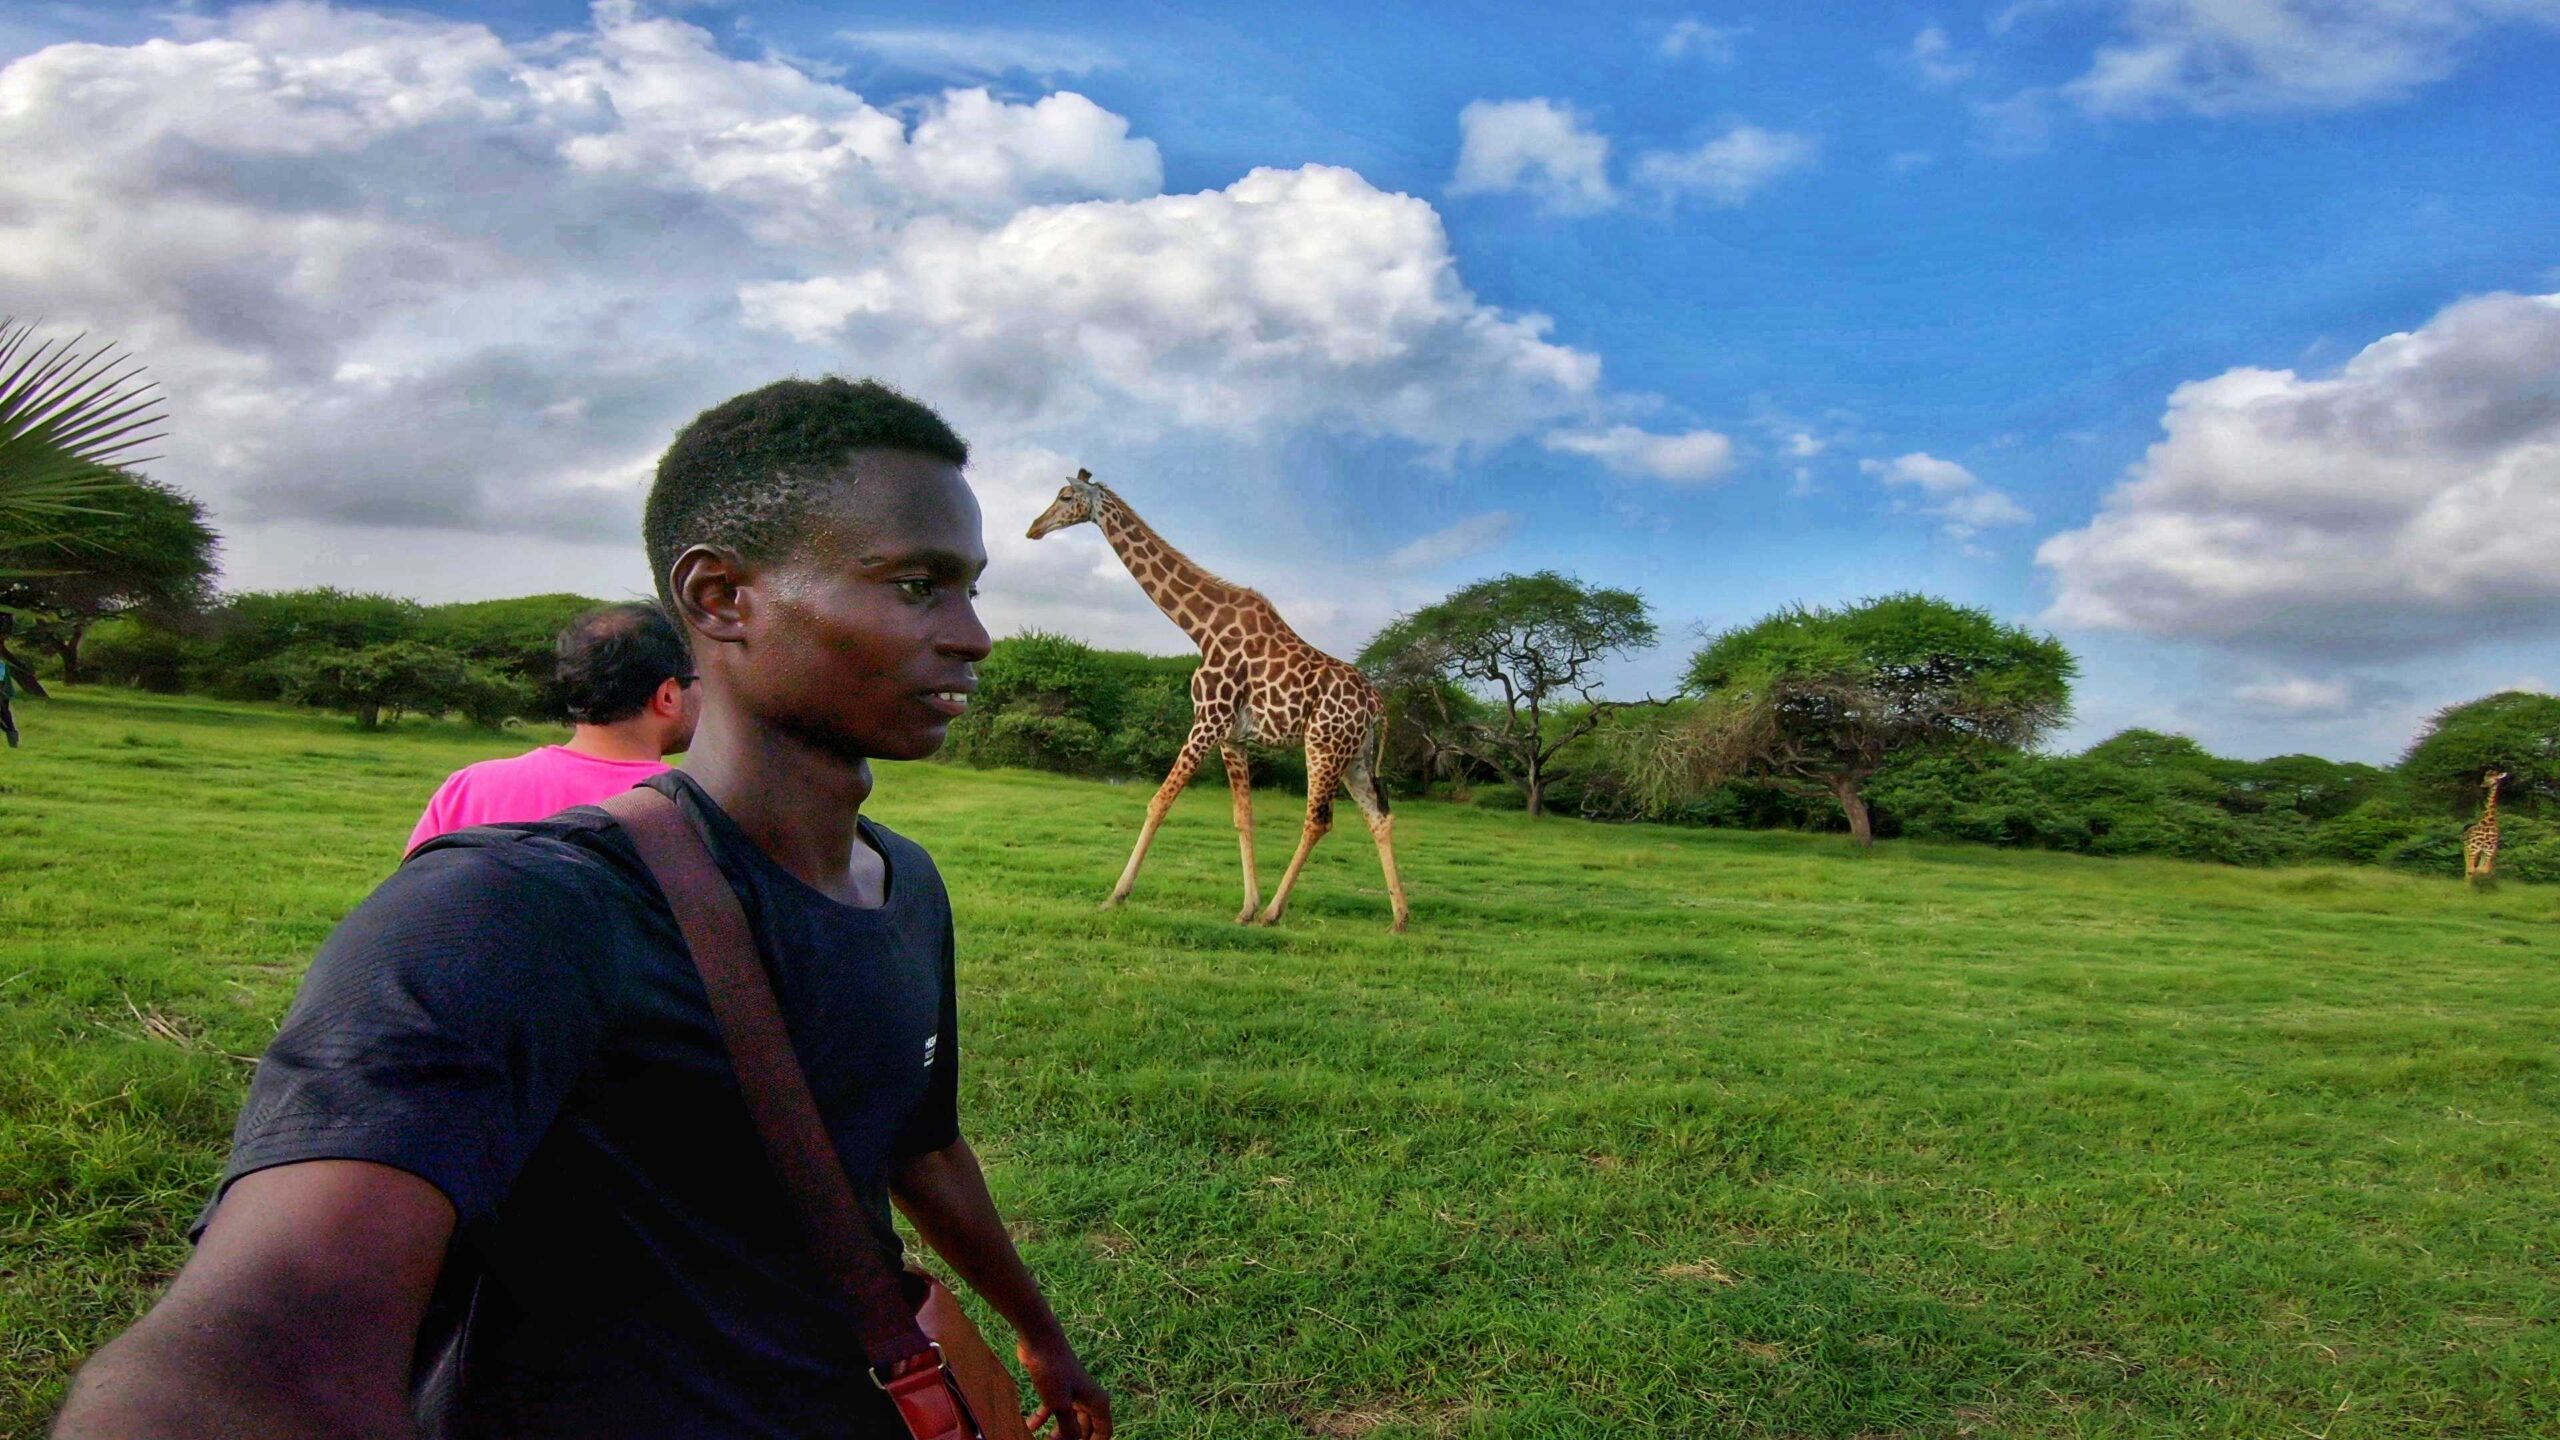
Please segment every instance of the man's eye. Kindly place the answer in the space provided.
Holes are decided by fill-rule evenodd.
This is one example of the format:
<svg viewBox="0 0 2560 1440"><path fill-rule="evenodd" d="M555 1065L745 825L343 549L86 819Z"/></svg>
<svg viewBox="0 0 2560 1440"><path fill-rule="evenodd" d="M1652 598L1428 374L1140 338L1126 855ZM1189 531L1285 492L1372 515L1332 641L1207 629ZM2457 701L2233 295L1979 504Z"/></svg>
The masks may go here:
<svg viewBox="0 0 2560 1440"><path fill-rule="evenodd" d="M982 592L979 586L973 584L968 587L967 594L968 598L973 599L979 598Z"/></svg>
<svg viewBox="0 0 2560 1440"><path fill-rule="evenodd" d="M932 598L935 583L932 579L924 577L912 577L892 582L911 598L923 600Z"/></svg>

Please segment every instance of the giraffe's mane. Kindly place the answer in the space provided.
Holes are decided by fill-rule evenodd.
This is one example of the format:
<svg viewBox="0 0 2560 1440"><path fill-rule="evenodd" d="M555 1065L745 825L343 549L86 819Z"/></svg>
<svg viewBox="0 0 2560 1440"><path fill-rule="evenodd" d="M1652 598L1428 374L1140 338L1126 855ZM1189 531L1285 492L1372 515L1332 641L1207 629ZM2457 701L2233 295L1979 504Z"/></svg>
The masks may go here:
<svg viewBox="0 0 2560 1440"><path fill-rule="evenodd" d="M1171 558L1189 567L1195 572L1263 605L1285 626L1285 618L1280 617L1277 608L1259 591L1213 572L1173 545L1127 501L1108 486L1098 480L1091 482L1097 490L1117 502L1133 522L1155 540Z"/></svg>

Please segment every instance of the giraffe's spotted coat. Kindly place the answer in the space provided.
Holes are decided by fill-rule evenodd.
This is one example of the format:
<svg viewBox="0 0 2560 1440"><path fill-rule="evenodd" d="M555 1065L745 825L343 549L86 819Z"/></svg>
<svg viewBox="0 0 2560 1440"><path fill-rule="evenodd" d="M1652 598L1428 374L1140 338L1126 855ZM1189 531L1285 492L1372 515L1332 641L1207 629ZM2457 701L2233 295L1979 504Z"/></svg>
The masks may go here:
<svg viewBox="0 0 2560 1440"><path fill-rule="evenodd" d="M1229 775L1239 833L1246 901L1239 919L1277 920L1314 844L1331 828L1336 790L1348 788L1377 844L1398 931L1410 913L1395 866L1388 801L1373 769L1385 706L1377 690L1356 668L1316 649L1296 634L1263 595L1210 574L1163 540L1117 495L1081 471L1029 530L1035 539L1071 524L1095 523L1150 598L1195 640L1204 658L1192 681L1193 723L1185 744L1152 802L1138 841L1110 903L1126 898L1156 830L1211 748L1219 749ZM1308 807L1298 848L1268 908L1255 917L1258 898L1243 742L1302 745L1307 757Z"/></svg>
<svg viewBox="0 0 2560 1440"><path fill-rule="evenodd" d="M2499 788L2508 777L2505 773L2493 771L2484 776L2482 782L2487 791L2482 819L2467 828L2464 833L2464 866L2466 879L2488 880L2493 878L2496 858L2500 848L2500 830L2497 812Z"/></svg>

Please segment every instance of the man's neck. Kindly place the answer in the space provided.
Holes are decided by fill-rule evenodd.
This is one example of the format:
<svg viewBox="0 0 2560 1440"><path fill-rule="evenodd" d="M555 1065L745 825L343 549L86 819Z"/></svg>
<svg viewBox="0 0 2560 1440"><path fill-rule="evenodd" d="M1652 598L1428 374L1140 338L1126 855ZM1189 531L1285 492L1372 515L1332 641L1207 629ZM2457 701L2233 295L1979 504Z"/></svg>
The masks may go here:
<svg viewBox="0 0 2560 1440"><path fill-rule="evenodd" d="M686 771L759 848L784 869L821 892L853 904L879 903L880 858L857 840L859 812L874 782L868 761L847 761L785 734L767 730L751 732L727 715L705 715L687 755Z"/></svg>
<svg viewBox="0 0 2560 1440"><path fill-rule="evenodd" d="M626 721L600 725L574 725L572 737L562 748L586 757L617 762L656 761L662 759L661 738L646 716Z"/></svg>

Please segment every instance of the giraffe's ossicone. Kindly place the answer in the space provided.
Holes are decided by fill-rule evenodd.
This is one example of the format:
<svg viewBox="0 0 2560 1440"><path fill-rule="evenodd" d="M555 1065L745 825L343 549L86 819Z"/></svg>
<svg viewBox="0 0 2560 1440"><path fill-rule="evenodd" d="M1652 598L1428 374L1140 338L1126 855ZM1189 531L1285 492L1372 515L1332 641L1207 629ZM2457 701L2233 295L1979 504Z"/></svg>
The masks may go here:
<svg viewBox="0 0 2560 1440"><path fill-rule="evenodd" d="M1140 835L1105 908L1125 902L1159 826L1212 747L1218 749L1228 775L1241 855L1244 899L1237 922L1276 923L1317 841L1331 829L1334 795L1346 788L1366 820L1377 847L1397 931L1405 929L1410 912L1397 870L1392 841L1393 819L1377 767L1384 703L1359 669L1318 650L1299 637L1260 593L1215 577L1165 542L1117 495L1081 469L1027 532L1035 540L1068 526L1095 523L1143 590L1200 647L1202 663L1192 680L1193 721L1184 746L1151 802ZM1307 758L1308 803L1299 844L1268 906L1260 908L1245 741L1302 745Z"/></svg>

